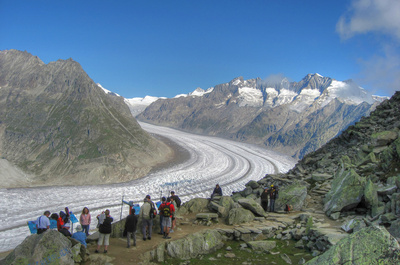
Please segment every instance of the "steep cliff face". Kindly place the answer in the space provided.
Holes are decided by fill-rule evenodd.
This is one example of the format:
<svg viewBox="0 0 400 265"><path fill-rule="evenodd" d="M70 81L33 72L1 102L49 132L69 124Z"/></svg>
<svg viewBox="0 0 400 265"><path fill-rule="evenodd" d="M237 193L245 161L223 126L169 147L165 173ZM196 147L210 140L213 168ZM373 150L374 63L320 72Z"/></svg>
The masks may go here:
<svg viewBox="0 0 400 265"><path fill-rule="evenodd" d="M315 74L309 74L299 82L290 82L284 79L277 83L269 83L260 79L243 80L240 76L228 83L218 85L202 93L197 90L188 96L170 99L159 99L146 108L144 112L136 117L141 120L152 123L181 129L192 132L230 138L236 140L264 145L270 149L292 155L297 158L301 158L306 154L317 149L363 116L368 115L373 108L380 102L370 96L361 88L349 81L343 82Z"/></svg>
<svg viewBox="0 0 400 265"><path fill-rule="evenodd" d="M168 147L154 139L141 129L120 97L107 95L92 81L79 64L71 59L58 61L45 64L38 58L26 52L8 50L0 53L0 153L2 158L16 165L31 176L29 185L78 184L95 184L124 181L143 176L157 163L165 161L172 152Z"/></svg>

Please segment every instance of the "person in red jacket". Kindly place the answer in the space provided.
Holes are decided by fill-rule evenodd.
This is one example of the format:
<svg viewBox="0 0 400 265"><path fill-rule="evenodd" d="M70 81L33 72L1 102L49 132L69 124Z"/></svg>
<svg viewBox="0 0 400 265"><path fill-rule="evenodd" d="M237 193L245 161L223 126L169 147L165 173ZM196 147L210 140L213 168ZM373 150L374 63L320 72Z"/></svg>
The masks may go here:
<svg viewBox="0 0 400 265"><path fill-rule="evenodd" d="M171 202L170 198L168 197L166 202L160 205L161 213L163 215L162 222L163 227L164 231L164 237L162 238L169 239L172 237L169 237L170 228L172 223L172 216L175 211L174 205Z"/></svg>

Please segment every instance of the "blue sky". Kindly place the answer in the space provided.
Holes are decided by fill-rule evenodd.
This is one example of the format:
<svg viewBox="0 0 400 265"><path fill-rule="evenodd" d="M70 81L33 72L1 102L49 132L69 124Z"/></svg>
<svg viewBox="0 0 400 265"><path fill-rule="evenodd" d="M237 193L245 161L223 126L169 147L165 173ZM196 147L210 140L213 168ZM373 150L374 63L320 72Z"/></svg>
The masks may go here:
<svg viewBox="0 0 400 265"><path fill-rule="evenodd" d="M161 1L156 0L142 1L102 1L0 0L0 50L12 49L25 50L47 62L71 58L78 62L93 80L106 88L127 98L142 97L147 95L172 97L178 94L191 92L198 87L205 89L241 76L247 79L259 77L264 79L271 75L281 74L293 81L299 81L309 73L316 73L339 80L353 79L360 85L376 94L391 96L400 84L400 0L371 0L329 1L313 0L273 1L261 0L197 1L179 0Z"/></svg>

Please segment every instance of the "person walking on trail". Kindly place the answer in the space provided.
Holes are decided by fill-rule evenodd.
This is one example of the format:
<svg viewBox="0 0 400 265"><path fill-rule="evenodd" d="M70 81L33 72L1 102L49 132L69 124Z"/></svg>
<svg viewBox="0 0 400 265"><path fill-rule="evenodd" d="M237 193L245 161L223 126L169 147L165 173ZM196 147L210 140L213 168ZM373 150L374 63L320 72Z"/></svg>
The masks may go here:
<svg viewBox="0 0 400 265"><path fill-rule="evenodd" d="M220 186L218 185L220 184L216 184L216 187L214 189L212 194L211 195L211 200L213 200L215 196L222 196L222 190Z"/></svg>
<svg viewBox="0 0 400 265"><path fill-rule="evenodd" d="M163 217L162 208L163 204L167 203L166 202L166 198L164 197L161 198L161 203L158 209L159 210L160 222L160 230L159 234L162 235L164 235L163 222Z"/></svg>
<svg viewBox="0 0 400 265"><path fill-rule="evenodd" d="M265 212L269 211L268 210L268 198L270 194L269 195L269 191L268 188L265 188L261 195L261 205Z"/></svg>
<svg viewBox="0 0 400 265"><path fill-rule="evenodd" d="M105 218L101 224L99 226L99 237L97 245L97 250L96 248L95 253L99 253L100 248L104 241L104 253L107 253L109 244L109 241L110 235L112 231L112 227L111 223L113 222L113 219L110 214L110 211L107 209L104 214L105 214ZM96 217L99 219L100 214Z"/></svg>
<svg viewBox="0 0 400 265"><path fill-rule="evenodd" d="M169 192L171 193L171 194L170 198L174 199L175 202L177 207L179 208L181 205L181 199L176 195L174 191ZM176 209L177 211L177 208Z"/></svg>
<svg viewBox="0 0 400 265"><path fill-rule="evenodd" d="M133 238L133 246L136 246L136 234L137 228L138 218L135 214L135 210L136 209L132 208L130 213L127 218L125 224L125 226L124 235L126 231L127 241L127 248L131 247L130 246L130 239Z"/></svg>
<svg viewBox="0 0 400 265"><path fill-rule="evenodd" d="M278 197L278 191L276 187L273 186L275 185L271 185L270 192L269 190L270 200L270 212L275 212L275 207L274 209L275 203L275 201Z"/></svg>
<svg viewBox="0 0 400 265"><path fill-rule="evenodd" d="M145 239L151 240L152 234L153 219L156 215L156 209L154 204L151 200L151 199L150 195L146 195L144 202L140 210L139 217L142 221L142 227L143 241L147 240Z"/></svg>
<svg viewBox="0 0 400 265"><path fill-rule="evenodd" d="M36 224L37 234L41 234L48 230L50 227L50 222L49 218L50 214L50 211L45 211L42 216L38 217L36 221Z"/></svg>
<svg viewBox="0 0 400 265"><path fill-rule="evenodd" d="M173 197L170 197L170 202L173 206L174 208L174 212L173 210L171 219L172 225L170 231L170 233L173 233L176 228L176 215L177 205Z"/></svg>
<svg viewBox="0 0 400 265"><path fill-rule="evenodd" d="M172 238L169 236L171 224L172 224L172 214L175 210L174 206L173 205L170 201L171 201L170 198L167 198L167 201L161 205L160 204L161 211L162 216L163 214L163 222L164 236L163 238L168 239Z"/></svg>

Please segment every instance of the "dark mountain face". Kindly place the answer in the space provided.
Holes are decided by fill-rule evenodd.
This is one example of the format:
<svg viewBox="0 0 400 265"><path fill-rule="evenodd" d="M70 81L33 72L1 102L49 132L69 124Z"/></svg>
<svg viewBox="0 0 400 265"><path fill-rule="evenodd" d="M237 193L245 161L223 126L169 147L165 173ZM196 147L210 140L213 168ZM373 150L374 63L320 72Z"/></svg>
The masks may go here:
<svg viewBox="0 0 400 265"><path fill-rule="evenodd" d="M158 154L171 154L169 149L152 138L141 129L120 97L107 95L97 86L83 70L79 64L71 59L52 62L46 65L38 58L26 52L11 50L0 52L0 149L1 157L17 165L26 172L34 175L33 184L62 184L66 182L90 183L94 184L128 180L142 176L150 170L152 166L167 159Z"/></svg>
<svg viewBox="0 0 400 265"><path fill-rule="evenodd" d="M363 116L368 115L378 103L372 104L372 100L367 100L363 90L357 86L347 87L346 82L341 82L315 74L309 74L299 82L289 82L285 79L278 83L269 83L258 79L244 80L240 77L235 79L228 83L217 85L212 91L201 96L190 96L171 99L160 99L153 103L141 114L136 117L140 120L155 124L172 127L195 133L213 135L266 146L270 149L291 155L296 158L301 158L306 154L317 149ZM338 92L342 94L357 95L359 102L354 102L354 98L338 97ZM344 92L343 87L352 88L353 92Z"/></svg>

